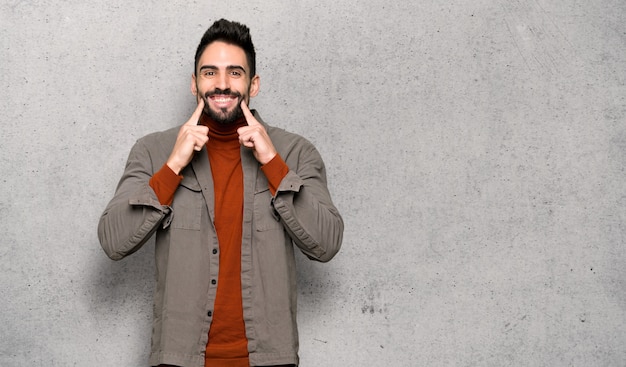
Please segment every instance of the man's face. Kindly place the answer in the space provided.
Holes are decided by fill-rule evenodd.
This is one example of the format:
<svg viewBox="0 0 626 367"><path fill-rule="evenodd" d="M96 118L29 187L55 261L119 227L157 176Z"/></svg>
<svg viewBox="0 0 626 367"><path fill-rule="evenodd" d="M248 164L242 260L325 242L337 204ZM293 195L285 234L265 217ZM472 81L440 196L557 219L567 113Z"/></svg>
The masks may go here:
<svg viewBox="0 0 626 367"><path fill-rule="evenodd" d="M249 99L258 93L259 85L259 76L249 76L250 69L247 63L246 55L243 49L238 46L219 41L215 41L206 47L199 59L196 74L192 78L192 93L203 99L205 103L204 112L216 121L225 124L231 123L243 116L240 104L243 99L249 105Z"/></svg>

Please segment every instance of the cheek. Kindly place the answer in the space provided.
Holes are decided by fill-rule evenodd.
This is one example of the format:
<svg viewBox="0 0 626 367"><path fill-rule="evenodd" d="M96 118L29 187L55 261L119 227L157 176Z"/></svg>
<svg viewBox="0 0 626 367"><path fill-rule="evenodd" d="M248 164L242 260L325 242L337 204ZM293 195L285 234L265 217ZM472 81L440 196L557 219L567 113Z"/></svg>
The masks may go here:
<svg viewBox="0 0 626 367"><path fill-rule="evenodd" d="M250 90L250 84L242 80L237 80L236 83L231 84L231 89L238 91L240 94L245 95L249 94Z"/></svg>
<svg viewBox="0 0 626 367"><path fill-rule="evenodd" d="M199 80L196 82L196 86L197 92L203 95L208 91L209 91L210 86L208 82L207 81Z"/></svg>

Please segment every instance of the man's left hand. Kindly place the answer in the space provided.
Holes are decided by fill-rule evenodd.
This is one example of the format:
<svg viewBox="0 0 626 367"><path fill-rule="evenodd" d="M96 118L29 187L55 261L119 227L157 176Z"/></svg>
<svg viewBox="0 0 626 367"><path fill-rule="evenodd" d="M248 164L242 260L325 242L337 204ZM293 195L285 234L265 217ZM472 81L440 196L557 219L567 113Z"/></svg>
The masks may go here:
<svg viewBox="0 0 626 367"><path fill-rule="evenodd" d="M239 139L240 144L253 150L253 153L256 159L263 165L268 163L275 157L277 153L275 148L263 125L257 121L243 99L240 105L248 125L238 129Z"/></svg>

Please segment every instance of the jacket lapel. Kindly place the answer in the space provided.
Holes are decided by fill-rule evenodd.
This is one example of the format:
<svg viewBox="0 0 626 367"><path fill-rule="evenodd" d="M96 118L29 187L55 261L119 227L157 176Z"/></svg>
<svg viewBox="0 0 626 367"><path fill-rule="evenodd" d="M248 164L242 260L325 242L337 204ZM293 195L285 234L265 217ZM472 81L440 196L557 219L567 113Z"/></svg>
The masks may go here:
<svg viewBox="0 0 626 367"><path fill-rule="evenodd" d="M210 223L214 224L214 187L211 169L206 147L203 147L203 149L195 154L190 164L183 171L183 183L188 177L184 175L185 170L191 170L193 173L193 177L189 177L190 180L195 180L199 185L206 203L209 215Z"/></svg>

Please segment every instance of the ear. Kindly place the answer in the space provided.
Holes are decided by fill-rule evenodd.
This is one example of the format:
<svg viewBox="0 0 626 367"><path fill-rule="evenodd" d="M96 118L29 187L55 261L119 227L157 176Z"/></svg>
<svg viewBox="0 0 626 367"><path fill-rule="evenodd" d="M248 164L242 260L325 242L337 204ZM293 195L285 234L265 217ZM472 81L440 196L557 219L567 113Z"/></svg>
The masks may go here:
<svg viewBox="0 0 626 367"><path fill-rule="evenodd" d="M191 93L195 96L197 96L198 90L197 92L196 75L194 74L192 74L190 89L191 89Z"/></svg>
<svg viewBox="0 0 626 367"><path fill-rule="evenodd" d="M256 75L252 78L249 90L249 95L250 97L254 97L259 93L260 85L260 77L257 75Z"/></svg>

